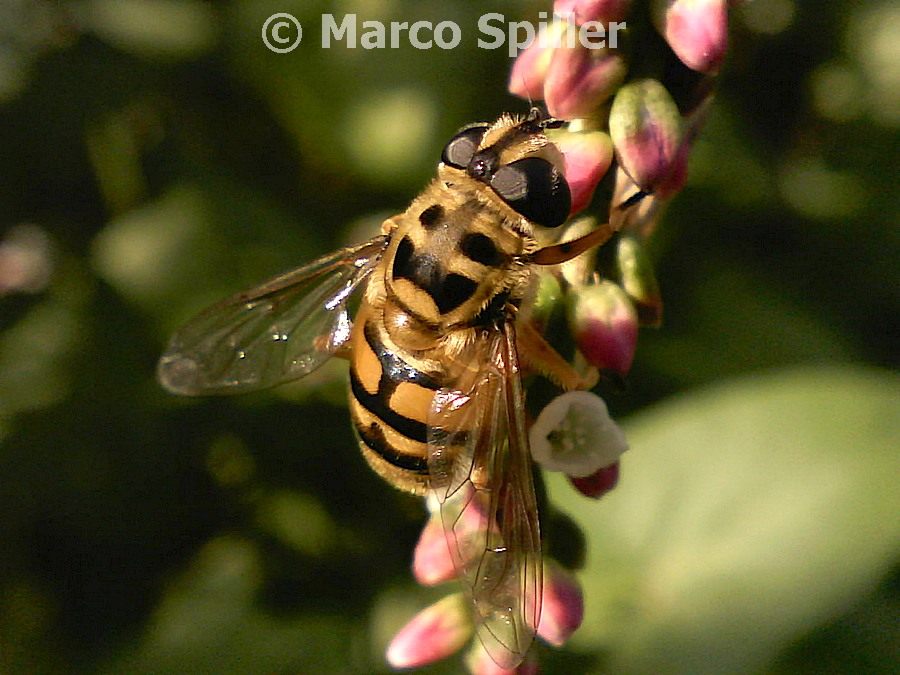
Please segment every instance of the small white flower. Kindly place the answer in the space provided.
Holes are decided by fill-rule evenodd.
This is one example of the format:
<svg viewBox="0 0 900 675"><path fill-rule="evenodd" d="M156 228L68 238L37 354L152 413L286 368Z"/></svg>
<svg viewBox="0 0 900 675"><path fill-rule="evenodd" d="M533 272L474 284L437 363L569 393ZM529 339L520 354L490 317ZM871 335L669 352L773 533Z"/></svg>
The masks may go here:
<svg viewBox="0 0 900 675"><path fill-rule="evenodd" d="M606 405L602 398L588 391L574 391L562 394L549 403L540 414L530 430L530 439L533 458L545 469L563 472L572 477L584 477L616 462L628 448L624 434L610 416Z"/></svg>

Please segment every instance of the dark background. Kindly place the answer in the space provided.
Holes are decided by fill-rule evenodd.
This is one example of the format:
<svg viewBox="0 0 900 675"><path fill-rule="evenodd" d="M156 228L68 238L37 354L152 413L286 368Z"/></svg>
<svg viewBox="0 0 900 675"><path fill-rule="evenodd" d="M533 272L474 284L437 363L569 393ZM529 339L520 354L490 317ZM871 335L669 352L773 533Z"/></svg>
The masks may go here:
<svg viewBox="0 0 900 675"><path fill-rule="evenodd" d="M476 49L477 16L490 10L533 20L546 3L93 1L79 4L11 1L0 10L0 395L0 665L3 672L386 672L381 654L393 631L441 592L417 590L407 568L424 512L419 502L391 490L366 469L350 432L344 400L343 363L331 364L300 384L238 398L183 400L164 394L154 379L154 364L172 330L205 304L324 253L366 238L384 216L400 211L432 175L444 141L462 124L528 107L504 93L510 62L505 52ZM628 389L607 399L634 442L623 463L622 495L594 505L551 480L551 495L580 523L591 546L584 581L589 615L569 650L540 652L548 672L895 672L900 666L897 626L897 379L897 127L900 122L896 9L881 3L748 2L733 12L733 41L712 114L694 151L688 186L672 203L650 245L667 310L663 329L643 331ZM455 50L319 48L317 21L323 12L352 12L363 19L456 21L466 38ZM261 24L276 11L291 12L305 24L304 42L291 54L273 54L261 44ZM740 589L759 588L752 613ZM433 671L457 672L456 660Z"/></svg>

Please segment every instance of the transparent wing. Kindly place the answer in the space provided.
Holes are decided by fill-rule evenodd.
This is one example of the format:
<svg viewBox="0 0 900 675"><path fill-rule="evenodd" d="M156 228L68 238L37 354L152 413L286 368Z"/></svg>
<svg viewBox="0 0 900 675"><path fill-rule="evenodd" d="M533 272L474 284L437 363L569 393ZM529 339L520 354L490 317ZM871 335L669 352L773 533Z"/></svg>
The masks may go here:
<svg viewBox="0 0 900 675"><path fill-rule="evenodd" d="M512 669L520 663L531 645L539 621L542 584L541 543L528 440L524 420L524 401L516 351L514 325L509 323L482 347L474 346L469 367L454 386L437 392L429 417L429 471L454 565L472 600L479 638L492 659L502 668Z"/></svg>
<svg viewBox="0 0 900 675"><path fill-rule="evenodd" d="M201 395L250 391L269 387L306 375L327 360L349 337L351 323L345 306L348 297L376 266L388 242L388 237L383 235L358 246L341 250L295 270L274 278L249 291L235 295L209 308L178 330L170 341L158 365L158 378L165 388L174 393L188 395Z"/></svg>

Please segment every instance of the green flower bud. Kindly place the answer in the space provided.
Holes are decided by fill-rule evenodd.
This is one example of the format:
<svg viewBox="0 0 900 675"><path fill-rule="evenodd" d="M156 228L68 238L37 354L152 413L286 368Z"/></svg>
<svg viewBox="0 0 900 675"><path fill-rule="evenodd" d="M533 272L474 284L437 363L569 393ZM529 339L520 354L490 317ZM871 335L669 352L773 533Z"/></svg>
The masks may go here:
<svg viewBox="0 0 900 675"><path fill-rule="evenodd" d="M610 132L620 165L639 188L646 192L655 192L658 188L666 186L672 175L682 170L680 163L686 162L687 153L681 151L682 135L682 120L676 104L664 86L656 80L644 79L627 84L620 89L615 98L610 113Z"/></svg>
<svg viewBox="0 0 900 675"><path fill-rule="evenodd" d="M632 300L636 309L640 325L645 326L658 327L662 321L662 302L658 285L652 265L647 257L642 241L632 236L624 236L619 240L616 254L620 283L624 290Z"/></svg>

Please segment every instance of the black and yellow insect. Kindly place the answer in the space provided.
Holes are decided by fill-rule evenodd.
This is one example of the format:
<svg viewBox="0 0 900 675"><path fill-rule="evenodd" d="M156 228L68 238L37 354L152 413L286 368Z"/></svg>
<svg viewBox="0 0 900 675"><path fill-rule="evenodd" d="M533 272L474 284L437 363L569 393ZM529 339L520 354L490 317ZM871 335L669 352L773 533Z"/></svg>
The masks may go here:
<svg viewBox="0 0 900 675"><path fill-rule="evenodd" d="M178 330L157 367L161 383L173 393L195 395L244 392L272 386L307 375L334 354L350 359L350 411L363 454L376 473L401 490L437 497L451 556L471 598L479 636L495 662L509 669L519 663L531 644L539 620L542 579L541 543L524 414L520 361L568 389L589 386L528 322L527 309L537 266L562 263L608 239L609 228L600 228L575 241L541 247L536 235L539 228L557 228L569 217L570 197L561 154L544 131L561 124L534 110L524 119L505 115L494 123L466 126L445 146L437 177L404 213L384 221L381 234L366 243L336 252L215 305ZM352 323L348 314L347 299L364 282L364 296Z"/></svg>

